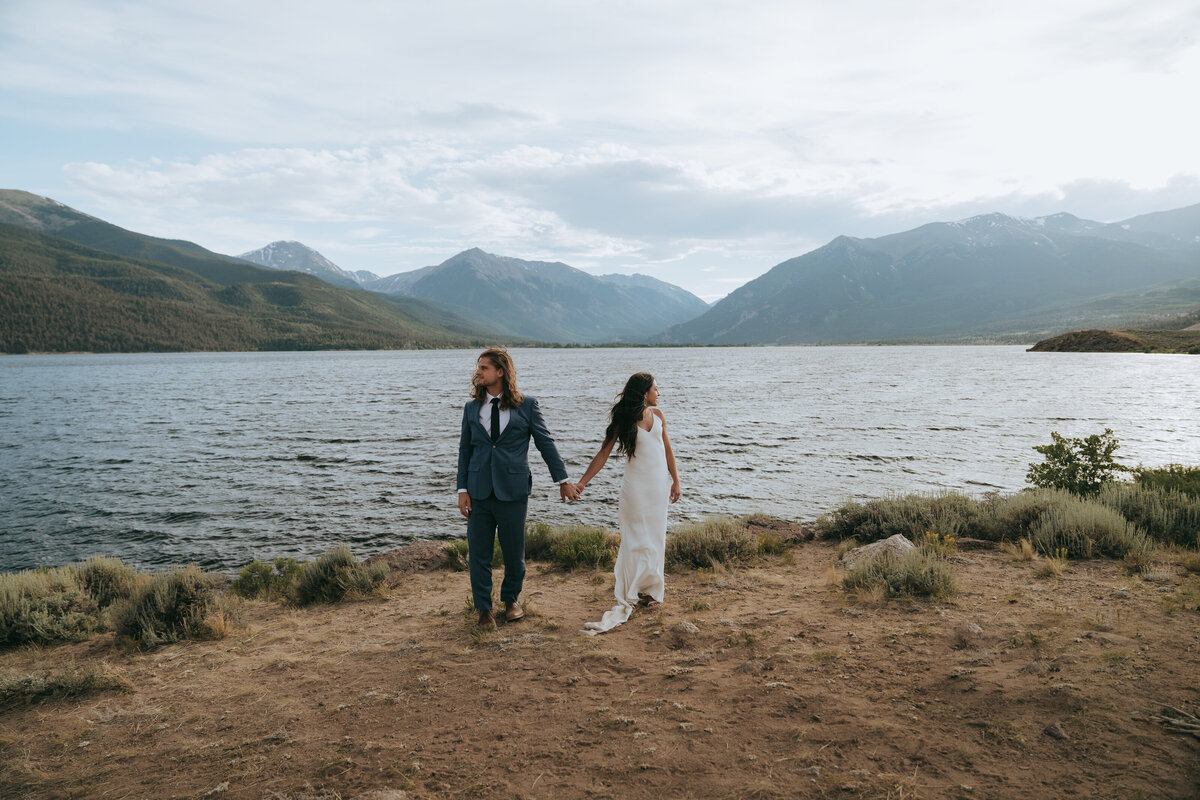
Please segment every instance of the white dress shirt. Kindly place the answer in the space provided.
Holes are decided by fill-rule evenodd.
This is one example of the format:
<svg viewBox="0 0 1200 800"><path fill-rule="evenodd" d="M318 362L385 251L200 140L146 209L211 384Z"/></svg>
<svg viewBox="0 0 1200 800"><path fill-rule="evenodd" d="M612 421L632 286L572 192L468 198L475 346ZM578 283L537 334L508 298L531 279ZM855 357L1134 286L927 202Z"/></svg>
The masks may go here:
<svg viewBox="0 0 1200 800"><path fill-rule="evenodd" d="M492 400L499 399L499 396L495 396L488 394L488 401L482 404L479 418L481 423L490 436L491 434L491 416ZM503 432L509 423L511 414L509 409L500 405L499 418L500 429L499 434Z"/></svg>

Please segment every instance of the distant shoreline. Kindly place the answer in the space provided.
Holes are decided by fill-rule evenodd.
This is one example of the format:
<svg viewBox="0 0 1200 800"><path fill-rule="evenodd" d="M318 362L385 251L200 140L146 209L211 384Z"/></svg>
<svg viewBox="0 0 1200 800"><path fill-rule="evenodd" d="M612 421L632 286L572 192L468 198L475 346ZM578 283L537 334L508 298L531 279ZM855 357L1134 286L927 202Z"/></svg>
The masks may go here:
<svg viewBox="0 0 1200 800"><path fill-rule="evenodd" d="M1029 341L963 341L905 340L901 341L828 342L780 344L776 343L590 343L586 344L564 343L525 343L505 345L509 350L527 349L657 349L789 348L872 347L1016 347L1029 345ZM149 350L103 351L74 350L68 351L32 351L20 352L0 351L0 357L44 356L49 355L167 355L222 354L299 353L327 353L460 351L471 352L485 346L479 345L474 347L356 348L316 348L237 350ZM1032 351L1037 345L1027 348Z"/></svg>

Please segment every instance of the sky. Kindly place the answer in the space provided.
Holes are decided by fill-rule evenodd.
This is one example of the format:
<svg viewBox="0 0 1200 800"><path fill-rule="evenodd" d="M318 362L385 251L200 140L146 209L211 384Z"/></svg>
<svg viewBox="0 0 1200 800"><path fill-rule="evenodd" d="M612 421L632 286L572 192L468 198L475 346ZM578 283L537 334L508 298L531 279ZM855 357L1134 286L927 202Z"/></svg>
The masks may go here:
<svg viewBox="0 0 1200 800"><path fill-rule="evenodd" d="M0 0L0 187L38 193L123 227L236 255L278 240L302 241L344 268L388 275L433 265L471 247L521 259L559 261L592 273L642 273L676 284L709 301L838 236L872 237L993 211L1031 217L1063 212L1106 222L1200 203L1200 5L1191 0L970 2L646 0L387 0L320 2L261 0Z"/></svg>

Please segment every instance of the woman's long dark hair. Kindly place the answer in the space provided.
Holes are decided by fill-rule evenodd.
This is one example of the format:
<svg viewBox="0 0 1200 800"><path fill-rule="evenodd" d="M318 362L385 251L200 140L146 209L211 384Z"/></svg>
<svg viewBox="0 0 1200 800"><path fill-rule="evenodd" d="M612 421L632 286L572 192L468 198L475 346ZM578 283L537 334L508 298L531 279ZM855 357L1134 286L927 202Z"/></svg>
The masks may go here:
<svg viewBox="0 0 1200 800"><path fill-rule="evenodd" d="M630 377L610 412L610 422L605 431L605 443L616 440L618 451L628 458L634 457L637 440L637 425L642 420L646 407L645 396L655 382L653 376L647 372L638 372Z"/></svg>

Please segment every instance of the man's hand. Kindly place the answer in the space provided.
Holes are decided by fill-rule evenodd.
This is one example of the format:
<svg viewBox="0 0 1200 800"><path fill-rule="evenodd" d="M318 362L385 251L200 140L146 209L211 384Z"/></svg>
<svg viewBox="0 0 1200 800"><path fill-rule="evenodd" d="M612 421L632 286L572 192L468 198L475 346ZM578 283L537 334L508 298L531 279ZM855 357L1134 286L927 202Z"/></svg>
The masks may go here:
<svg viewBox="0 0 1200 800"><path fill-rule="evenodd" d="M469 518L471 510L471 503L469 495L467 492L460 492L458 495L458 506L460 513L463 516Z"/></svg>
<svg viewBox="0 0 1200 800"><path fill-rule="evenodd" d="M577 500L580 496L580 491L575 484L565 482L560 485L560 496L563 502Z"/></svg>

